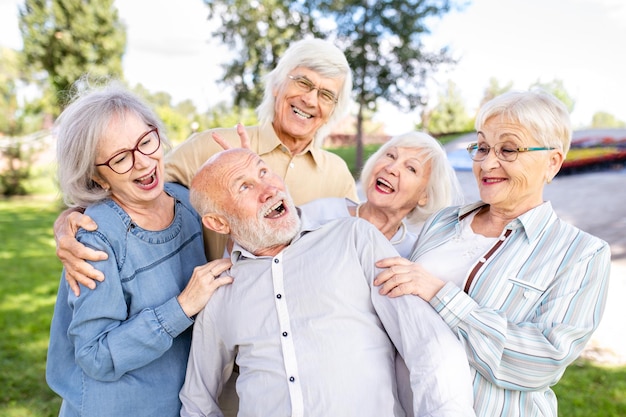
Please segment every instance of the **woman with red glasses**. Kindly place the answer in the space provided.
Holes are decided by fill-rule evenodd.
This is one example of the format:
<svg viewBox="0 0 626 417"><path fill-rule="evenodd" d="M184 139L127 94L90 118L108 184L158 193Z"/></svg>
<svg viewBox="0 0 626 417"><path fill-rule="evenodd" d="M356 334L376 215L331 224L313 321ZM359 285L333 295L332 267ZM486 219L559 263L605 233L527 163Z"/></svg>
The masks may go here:
<svg viewBox="0 0 626 417"><path fill-rule="evenodd" d="M63 272L51 327L46 374L49 386L63 398L59 416L178 416L181 406L178 395L184 379L194 317L204 306L218 286L231 282L230 278L214 278L230 266L229 260L219 260L206 264L200 219L188 200L188 190L182 186L164 182L164 149L170 145L160 129L161 124L151 110L136 97L120 87L111 85L80 96L66 108L57 121L58 180L65 202L71 207L79 207L100 225L97 231L78 230L77 239L86 246L107 253L107 259L91 263L108 277L78 298L70 289Z"/></svg>

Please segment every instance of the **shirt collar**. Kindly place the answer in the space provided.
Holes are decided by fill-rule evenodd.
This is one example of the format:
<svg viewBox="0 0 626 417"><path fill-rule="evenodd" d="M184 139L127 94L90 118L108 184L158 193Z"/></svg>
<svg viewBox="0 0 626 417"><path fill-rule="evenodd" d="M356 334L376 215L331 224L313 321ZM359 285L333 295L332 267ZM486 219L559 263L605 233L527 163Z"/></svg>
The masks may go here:
<svg viewBox="0 0 626 417"><path fill-rule="evenodd" d="M550 201L546 201L540 205L524 213L510 222L504 229L522 229L526 235L528 240L531 242L539 238L543 230L557 219L556 214L553 209ZM481 208L488 204L480 201L461 207L458 213L459 221L472 212Z"/></svg>
<svg viewBox="0 0 626 417"><path fill-rule="evenodd" d="M259 142L259 147L258 145L259 152L258 154L262 157L278 148L282 152L288 153L290 152L278 137L273 127L272 123L268 122L260 126L260 137L267 138ZM323 152L321 148L314 146L315 140L314 138L299 155L303 155L309 152L313 158L316 165L320 165L320 154Z"/></svg>
<svg viewBox="0 0 626 417"><path fill-rule="evenodd" d="M304 211L297 207L296 209L301 221L301 226L300 230L289 246L293 244L306 234L321 227L323 222L316 221L314 217L307 216ZM231 260L234 265L239 260L243 258L261 258L253 254L235 242L231 254Z"/></svg>

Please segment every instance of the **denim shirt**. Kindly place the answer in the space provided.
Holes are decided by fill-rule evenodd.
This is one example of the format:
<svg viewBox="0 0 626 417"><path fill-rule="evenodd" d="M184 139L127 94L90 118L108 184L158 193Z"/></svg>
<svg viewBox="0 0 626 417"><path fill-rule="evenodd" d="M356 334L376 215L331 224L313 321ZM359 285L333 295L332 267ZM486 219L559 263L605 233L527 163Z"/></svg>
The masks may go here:
<svg viewBox="0 0 626 417"><path fill-rule="evenodd" d="M176 199L174 221L162 231L148 231L137 226L118 204L109 199L88 208L85 212L97 222L98 228L94 233L80 229L76 239L89 247L108 253L108 260L92 263L106 275L93 291L82 287L80 297L75 296L62 275L51 328L46 374L48 385L63 398L60 416L178 416L180 408L178 393L183 383L190 344L192 319L186 316L176 298L187 284L195 267L205 263L200 218L188 202L188 190L176 184L165 184L165 191Z"/></svg>

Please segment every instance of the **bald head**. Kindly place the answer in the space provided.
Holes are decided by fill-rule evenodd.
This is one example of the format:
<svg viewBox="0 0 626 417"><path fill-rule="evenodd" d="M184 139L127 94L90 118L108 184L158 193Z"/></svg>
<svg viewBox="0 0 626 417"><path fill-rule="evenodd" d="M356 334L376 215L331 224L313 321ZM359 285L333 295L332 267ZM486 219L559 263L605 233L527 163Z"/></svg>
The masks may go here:
<svg viewBox="0 0 626 417"><path fill-rule="evenodd" d="M237 175L237 172L250 165L256 165L262 162L261 158L253 152L247 149L241 148L236 148L223 151L216 154L207 160L200 168L192 180L190 190L190 197L191 203L201 216L210 213L218 212L222 213L225 208L223 205L225 199L230 192L229 182L231 177Z"/></svg>
<svg viewBox="0 0 626 417"><path fill-rule="evenodd" d="M190 202L202 217L203 224L209 229L224 234L231 234L236 242L255 254L266 253L267 249L279 249L292 239L299 229L299 217L282 179L272 171L258 155L248 149L238 148L220 152L205 162L196 174L191 183Z"/></svg>

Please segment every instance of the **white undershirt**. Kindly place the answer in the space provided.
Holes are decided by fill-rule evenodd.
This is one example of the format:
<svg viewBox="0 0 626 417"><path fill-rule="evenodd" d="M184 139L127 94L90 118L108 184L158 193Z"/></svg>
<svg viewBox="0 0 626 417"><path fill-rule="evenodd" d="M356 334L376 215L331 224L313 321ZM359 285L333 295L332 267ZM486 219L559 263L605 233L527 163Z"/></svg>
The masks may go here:
<svg viewBox="0 0 626 417"><path fill-rule="evenodd" d="M458 228L457 235L450 240L439 246L425 253L415 261L422 265L425 269L436 277L446 282L451 281L459 287L463 288L465 281L476 261L488 251L497 241L499 237L486 237L476 233L471 229L471 224L476 213L476 211L470 214L460 221Z"/></svg>

